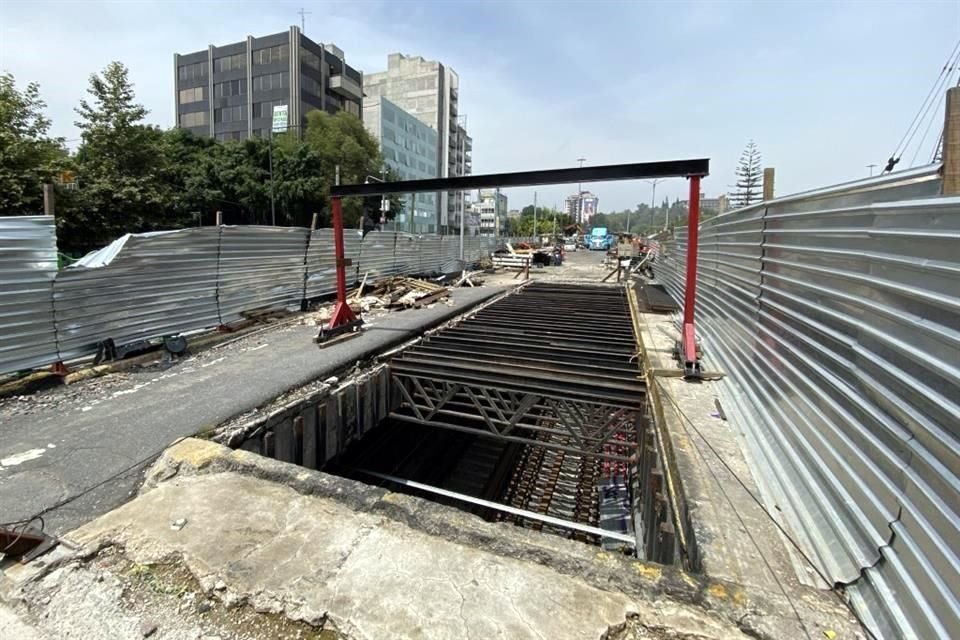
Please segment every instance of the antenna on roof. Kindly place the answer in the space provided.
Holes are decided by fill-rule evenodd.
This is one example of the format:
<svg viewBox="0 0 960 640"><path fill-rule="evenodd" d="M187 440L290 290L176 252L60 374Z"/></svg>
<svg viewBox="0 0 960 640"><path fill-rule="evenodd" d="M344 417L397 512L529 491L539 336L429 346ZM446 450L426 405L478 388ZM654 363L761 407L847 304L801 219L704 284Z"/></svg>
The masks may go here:
<svg viewBox="0 0 960 640"><path fill-rule="evenodd" d="M301 16L301 31L305 33L305 16L310 14L313 12L307 11L306 12L302 6L297 13Z"/></svg>

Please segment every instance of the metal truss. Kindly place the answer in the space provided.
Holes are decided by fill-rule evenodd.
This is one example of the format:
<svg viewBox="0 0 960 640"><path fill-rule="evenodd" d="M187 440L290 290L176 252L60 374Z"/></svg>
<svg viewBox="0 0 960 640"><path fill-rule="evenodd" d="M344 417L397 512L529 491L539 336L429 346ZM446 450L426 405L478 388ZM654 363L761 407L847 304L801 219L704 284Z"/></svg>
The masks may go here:
<svg viewBox="0 0 960 640"><path fill-rule="evenodd" d="M394 386L401 398L401 406L391 414L392 418L424 425L476 433L481 435L615 460L629 460L611 452L611 445L637 447L636 422L639 411L606 402L559 398L536 392L525 392L467 383L441 381L409 374L392 374ZM537 432L567 436L571 445L563 445L538 439ZM628 433L624 433L623 423L631 425Z"/></svg>

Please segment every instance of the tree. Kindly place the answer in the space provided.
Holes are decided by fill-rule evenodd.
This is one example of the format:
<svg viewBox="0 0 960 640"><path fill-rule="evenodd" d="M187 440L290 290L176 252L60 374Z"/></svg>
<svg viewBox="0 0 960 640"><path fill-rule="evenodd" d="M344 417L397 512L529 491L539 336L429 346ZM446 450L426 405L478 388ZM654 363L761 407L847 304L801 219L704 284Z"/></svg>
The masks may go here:
<svg viewBox="0 0 960 640"><path fill-rule="evenodd" d="M163 178L167 169L164 151L164 134L159 128L141 123L148 111L136 101L126 67L118 62L111 62L100 75L92 73L88 90L91 100L82 100L77 111L81 119L75 123L81 131L81 143L76 155L77 175L80 186L75 208L57 219L65 247L101 245L124 233L173 228L187 224L170 205L173 198L169 185Z"/></svg>
<svg viewBox="0 0 960 640"><path fill-rule="evenodd" d="M364 197L363 204L364 215L368 217L373 224L378 224L382 214L386 221L393 220L405 212L407 198L399 194L392 194L386 197L389 209L385 212L381 211L383 197L379 196ZM391 167L385 167L382 173L370 174L374 178L381 179L385 182L394 182L402 180L400 174Z"/></svg>
<svg viewBox="0 0 960 640"><path fill-rule="evenodd" d="M66 166L67 155L61 138L49 138L50 120L43 115L46 104L39 96L39 86L35 83L29 83L22 92L17 89L14 77L8 73L0 74L0 209L5 215L16 214L40 214L43 209L43 184L52 181L54 176Z"/></svg>
<svg viewBox="0 0 960 640"><path fill-rule="evenodd" d="M316 110L308 113L304 142L319 154L318 158L324 198L329 197L329 188L333 185L336 167L339 166L341 183L362 183L368 175L379 176L383 161L378 148L378 143L367 131L357 117L344 111L331 115L323 111ZM362 198L345 198L343 204L344 224L348 227L356 227L363 212L364 204Z"/></svg>
<svg viewBox="0 0 960 640"><path fill-rule="evenodd" d="M729 196L732 208L738 208L748 206L762 199L762 176L761 155L752 139L742 153L737 167L735 171L736 180L735 189Z"/></svg>

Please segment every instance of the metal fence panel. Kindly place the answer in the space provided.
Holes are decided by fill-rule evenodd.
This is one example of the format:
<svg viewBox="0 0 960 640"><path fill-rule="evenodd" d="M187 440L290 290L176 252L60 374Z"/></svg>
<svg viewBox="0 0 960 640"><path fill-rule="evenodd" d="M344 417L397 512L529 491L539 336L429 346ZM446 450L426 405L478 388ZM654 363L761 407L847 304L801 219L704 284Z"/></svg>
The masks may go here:
<svg viewBox="0 0 960 640"><path fill-rule="evenodd" d="M439 271L443 261L442 254L442 237L437 235L424 235L417 238L418 253L419 251L418 270L421 273L431 273Z"/></svg>
<svg viewBox="0 0 960 640"><path fill-rule="evenodd" d="M323 228L315 230L311 235L306 260L307 275L306 284L306 299L314 299L331 295L336 292L336 275L335 252L332 228ZM350 230L344 230L344 242L345 258L352 260L352 265L346 268L347 287L351 287L358 277L361 240L359 234Z"/></svg>
<svg viewBox="0 0 960 640"><path fill-rule="evenodd" d="M777 506L798 541L832 581L847 584L847 592L872 629L889 638L949 638L960 629L960 558L960 324L960 198L933 197L940 189L934 166L784 198L720 216L701 225L703 251L698 278L698 316L707 359L730 374L717 387L729 415L743 432L764 499ZM680 234L662 244L654 272L678 300L682 300L685 238Z"/></svg>
<svg viewBox="0 0 960 640"><path fill-rule="evenodd" d="M52 284L57 272L57 250L54 218L50 216L17 216L0 218L0 374L42 366L58 360L52 300Z"/></svg>
<svg viewBox="0 0 960 640"><path fill-rule="evenodd" d="M359 274L362 279L365 275L371 283L379 278L400 274L395 255L399 233L390 231L372 231L365 236L360 244L359 263Z"/></svg>
<svg viewBox="0 0 960 640"><path fill-rule="evenodd" d="M220 229L215 227L202 228L144 234L129 234L59 273L53 287L53 306L55 314L60 356L64 360L88 355L96 350L97 343L109 338L119 345L219 324L216 291L216 279Z"/></svg>
<svg viewBox="0 0 960 640"><path fill-rule="evenodd" d="M241 319L245 313L254 310L284 308L299 306L304 291L305 265L309 230L305 228L261 226L223 226L222 230L218 282L221 322L226 323Z"/></svg>

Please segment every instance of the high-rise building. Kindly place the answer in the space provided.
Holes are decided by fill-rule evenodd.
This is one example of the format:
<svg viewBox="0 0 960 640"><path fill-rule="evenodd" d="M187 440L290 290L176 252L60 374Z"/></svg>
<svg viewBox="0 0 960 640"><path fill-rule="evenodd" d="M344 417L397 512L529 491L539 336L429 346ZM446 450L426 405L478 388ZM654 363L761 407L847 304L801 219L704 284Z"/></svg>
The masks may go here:
<svg viewBox="0 0 960 640"><path fill-rule="evenodd" d="M346 64L343 51L334 45L317 43L303 35L298 27L292 25L288 31L257 38L249 36L242 41L222 46L209 45L207 49L191 53L174 55L175 109L178 127L188 129L196 134L212 136L219 140L244 139L254 135L267 136L271 130L274 118L274 107L287 107L277 111L281 121L278 125L299 130L305 124L307 112L317 109L333 113L341 109L360 117L363 92L363 74Z"/></svg>
<svg viewBox="0 0 960 640"><path fill-rule="evenodd" d="M479 216L479 233L483 235L493 235L504 232L508 209L508 197L497 190L480 190L477 201L471 204L472 212Z"/></svg>
<svg viewBox="0 0 960 640"><path fill-rule="evenodd" d="M363 122L369 133L378 141L385 164L402 180L424 179L437 177L438 132L383 96L363 98ZM404 211L394 219L397 229L413 233L437 233L438 198L435 193L420 193L404 196Z"/></svg>
<svg viewBox="0 0 960 640"><path fill-rule="evenodd" d="M455 177L471 174L472 139L465 132L465 117L459 113L459 78L455 71L437 61L430 61L418 56L409 56L396 53L388 55L388 69L384 71L365 75L363 85L364 93L370 97L385 97L438 132L437 146L438 172L437 177ZM439 196L438 226L444 230L459 226L464 210L465 197L462 192L441 192Z"/></svg>
<svg viewBox="0 0 960 640"><path fill-rule="evenodd" d="M590 191L582 191L578 194L572 194L566 198L565 203L564 213L572 217L576 223L586 225L590 223L590 219L597 213L598 197Z"/></svg>

